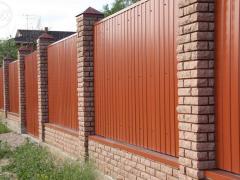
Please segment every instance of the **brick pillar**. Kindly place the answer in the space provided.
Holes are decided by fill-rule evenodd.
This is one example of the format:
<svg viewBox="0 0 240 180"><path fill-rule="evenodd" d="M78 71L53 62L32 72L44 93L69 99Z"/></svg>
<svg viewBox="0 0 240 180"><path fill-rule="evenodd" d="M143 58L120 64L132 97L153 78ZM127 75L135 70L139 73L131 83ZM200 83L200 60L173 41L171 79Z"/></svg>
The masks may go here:
<svg viewBox="0 0 240 180"><path fill-rule="evenodd" d="M24 59L25 61L25 56L31 52L31 49L30 49L26 47L20 47L18 53L18 73L19 91L19 119L21 123L21 133L26 133L26 105L25 88L25 64Z"/></svg>
<svg viewBox="0 0 240 180"><path fill-rule="evenodd" d="M77 61L78 65L77 67L78 81L78 117L79 125L80 147L80 153L81 157L86 158L88 155L88 136L94 134L94 88L93 61L93 57L94 23L99 20L103 18L103 14L94 9L90 7L81 14L77 16L77 43L78 53L77 57L78 57Z"/></svg>
<svg viewBox="0 0 240 180"><path fill-rule="evenodd" d="M7 118L7 113L9 110L9 63L14 59L6 58L3 61L3 89L4 93L3 91L4 95L4 117Z"/></svg>
<svg viewBox="0 0 240 180"><path fill-rule="evenodd" d="M40 141L44 141L44 123L48 123L48 68L47 64L48 56L47 51L48 45L52 43L54 38L46 33L42 34L37 41L37 62L38 80L37 78L38 84L38 112L39 132L39 139Z"/></svg>
<svg viewBox="0 0 240 180"><path fill-rule="evenodd" d="M190 1L182 0L178 0L179 4L179 16L178 39L178 89L179 102L178 105L179 135L179 152L180 174L180 179L204 179L204 169L213 169L215 166L215 139L214 134L215 130L214 119L214 8L215 0L209 0L205 1L199 0Z"/></svg>

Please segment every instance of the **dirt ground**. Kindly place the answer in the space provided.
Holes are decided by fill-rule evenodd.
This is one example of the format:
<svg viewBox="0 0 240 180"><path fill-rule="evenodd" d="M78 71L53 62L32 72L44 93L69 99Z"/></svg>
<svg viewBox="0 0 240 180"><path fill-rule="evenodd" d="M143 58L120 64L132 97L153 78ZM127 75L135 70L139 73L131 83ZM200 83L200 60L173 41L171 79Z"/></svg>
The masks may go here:
<svg viewBox="0 0 240 180"><path fill-rule="evenodd" d="M26 140L27 139L22 136L18 134L11 132L10 133L0 134L0 141L5 142L12 148L15 148L23 144Z"/></svg>

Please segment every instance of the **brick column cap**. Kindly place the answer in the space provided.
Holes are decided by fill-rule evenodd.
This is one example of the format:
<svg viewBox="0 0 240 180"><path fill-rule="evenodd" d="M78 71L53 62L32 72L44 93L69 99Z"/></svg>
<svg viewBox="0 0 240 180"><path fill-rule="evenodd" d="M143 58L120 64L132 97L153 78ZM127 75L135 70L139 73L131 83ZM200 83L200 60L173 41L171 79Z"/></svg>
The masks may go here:
<svg viewBox="0 0 240 180"><path fill-rule="evenodd" d="M17 50L20 52L28 52L32 51L32 48L24 46L21 47Z"/></svg>
<svg viewBox="0 0 240 180"><path fill-rule="evenodd" d="M55 38L51 35L45 32L46 33L42 33L44 34L40 35L38 39L52 40Z"/></svg>
<svg viewBox="0 0 240 180"><path fill-rule="evenodd" d="M96 15L99 16L103 16L105 15L101 12L91 7L88 7L85 11L77 15L76 17L78 17L82 15L92 16Z"/></svg>
<svg viewBox="0 0 240 180"><path fill-rule="evenodd" d="M14 61L14 59L10 57L6 57L2 60L5 61Z"/></svg>

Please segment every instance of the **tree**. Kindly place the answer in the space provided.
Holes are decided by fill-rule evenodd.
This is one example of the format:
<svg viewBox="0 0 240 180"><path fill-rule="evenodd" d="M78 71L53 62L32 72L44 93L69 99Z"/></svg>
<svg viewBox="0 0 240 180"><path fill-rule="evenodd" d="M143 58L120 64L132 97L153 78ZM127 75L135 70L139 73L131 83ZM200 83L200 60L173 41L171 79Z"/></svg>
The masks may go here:
<svg viewBox="0 0 240 180"><path fill-rule="evenodd" d="M111 4L111 8L109 5L109 4L104 5L103 8L103 12L105 16L106 17L115 13L123 9L132 4L137 2L138 1L140 0L116 0Z"/></svg>
<svg viewBox="0 0 240 180"><path fill-rule="evenodd" d="M4 58L7 57L15 59L17 59L17 47L14 40L13 39L9 39L7 40L0 40L0 64L2 64Z"/></svg>

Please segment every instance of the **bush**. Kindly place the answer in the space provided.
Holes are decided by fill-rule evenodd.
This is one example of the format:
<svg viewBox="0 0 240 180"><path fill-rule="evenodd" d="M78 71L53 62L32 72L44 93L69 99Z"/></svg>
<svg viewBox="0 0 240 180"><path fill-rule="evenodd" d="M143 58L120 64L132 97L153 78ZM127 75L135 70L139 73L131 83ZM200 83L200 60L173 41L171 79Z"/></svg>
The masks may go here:
<svg viewBox="0 0 240 180"><path fill-rule="evenodd" d="M7 133L11 131L7 128L7 126L0 122L0 134Z"/></svg>

